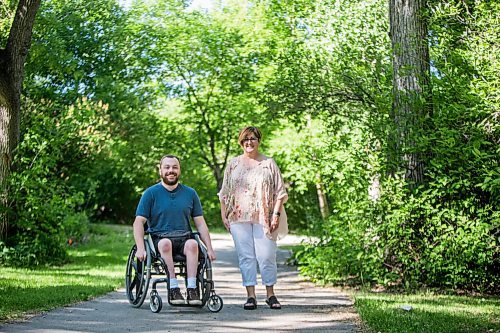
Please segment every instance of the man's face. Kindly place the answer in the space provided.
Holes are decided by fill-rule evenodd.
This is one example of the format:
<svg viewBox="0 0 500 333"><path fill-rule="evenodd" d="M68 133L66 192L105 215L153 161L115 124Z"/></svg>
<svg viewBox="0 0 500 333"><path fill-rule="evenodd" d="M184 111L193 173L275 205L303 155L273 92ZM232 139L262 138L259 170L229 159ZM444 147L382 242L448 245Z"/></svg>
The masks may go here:
<svg viewBox="0 0 500 333"><path fill-rule="evenodd" d="M175 158L164 158L160 166L159 173L161 177L163 182L167 185L173 185L177 184L181 173L179 161Z"/></svg>

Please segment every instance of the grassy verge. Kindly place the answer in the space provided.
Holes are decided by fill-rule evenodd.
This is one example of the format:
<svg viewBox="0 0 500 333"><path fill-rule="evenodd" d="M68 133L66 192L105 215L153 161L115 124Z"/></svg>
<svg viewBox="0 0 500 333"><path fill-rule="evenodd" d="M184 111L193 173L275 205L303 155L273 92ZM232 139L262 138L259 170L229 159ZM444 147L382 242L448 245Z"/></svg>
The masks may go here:
<svg viewBox="0 0 500 333"><path fill-rule="evenodd" d="M92 225L92 232L88 241L83 244L74 246L69 249L70 262L64 266L56 267L46 267L34 269L21 269L0 267L0 321L12 320L27 314L37 313L80 301L87 300L106 293L124 285L125 266L129 250L133 242L132 226Z"/></svg>
<svg viewBox="0 0 500 333"><path fill-rule="evenodd" d="M444 332L451 333L457 332L500 333L500 299L491 297L479 297L444 295L429 293L421 293L412 295L380 293L357 292L353 294L356 308L369 332L391 333L402 332L409 333L413 332L440 333ZM411 310L404 310L405 306L411 306Z"/></svg>
<svg viewBox="0 0 500 333"><path fill-rule="evenodd" d="M474 333L500 333L500 298L491 296L463 296L429 292L417 292L412 294L358 291L351 291L351 296L355 301L355 307L361 318L363 325L363 332L370 333L463 333L467 332ZM303 245L287 246L295 255L303 249ZM292 256L292 264L296 262Z"/></svg>

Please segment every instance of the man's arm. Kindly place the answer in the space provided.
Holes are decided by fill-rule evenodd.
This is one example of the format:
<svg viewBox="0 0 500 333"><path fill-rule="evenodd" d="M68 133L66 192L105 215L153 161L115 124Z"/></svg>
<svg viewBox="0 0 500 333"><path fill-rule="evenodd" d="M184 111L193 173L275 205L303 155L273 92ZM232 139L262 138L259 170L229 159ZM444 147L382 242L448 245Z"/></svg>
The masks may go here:
<svg viewBox="0 0 500 333"><path fill-rule="evenodd" d="M143 261L146 257L146 253L144 243L144 224L148 220L144 217L140 216L136 216L136 217L133 224L133 230L135 243L137 247L136 256L140 261Z"/></svg>
<svg viewBox="0 0 500 333"><path fill-rule="evenodd" d="M203 216L198 216L193 218L194 221L198 232L199 232L200 236L201 239L206 246L207 248L208 255L211 260L215 260L216 258L214 250L213 250L210 236L208 227L205 220Z"/></svg>

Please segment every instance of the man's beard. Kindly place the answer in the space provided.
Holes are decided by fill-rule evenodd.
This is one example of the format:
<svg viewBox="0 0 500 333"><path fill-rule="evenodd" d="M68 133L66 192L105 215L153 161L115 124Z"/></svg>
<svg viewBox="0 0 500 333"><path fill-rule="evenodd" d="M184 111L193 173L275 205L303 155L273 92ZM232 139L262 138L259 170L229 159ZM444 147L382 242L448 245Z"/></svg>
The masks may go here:
<svg viewBox="0 0 500 333"><path fill-rule="evenodd" d="M165 184L170 186L175 185L178 183L179 177L174 173L170 173L163 176L162 175L162 179ZM175 175L175 178L173 180L169 180L169 178L167 178L171 175Z"/></svg>

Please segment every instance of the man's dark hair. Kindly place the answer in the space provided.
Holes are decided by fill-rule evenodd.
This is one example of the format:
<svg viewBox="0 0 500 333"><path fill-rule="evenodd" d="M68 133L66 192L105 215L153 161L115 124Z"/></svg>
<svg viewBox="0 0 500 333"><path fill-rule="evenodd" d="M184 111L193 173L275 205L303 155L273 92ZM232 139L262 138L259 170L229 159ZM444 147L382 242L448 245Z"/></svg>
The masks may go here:
<svg viewBox="0 0 500 333"><path fill-rule="evenodd" d="M164 155L160 160L160 164L159 164L161 168L162 163L165 158L174 158L178 160L180 166L180 161L179 157L178 157L174 155L166 154L168 155Z"/></svg>

